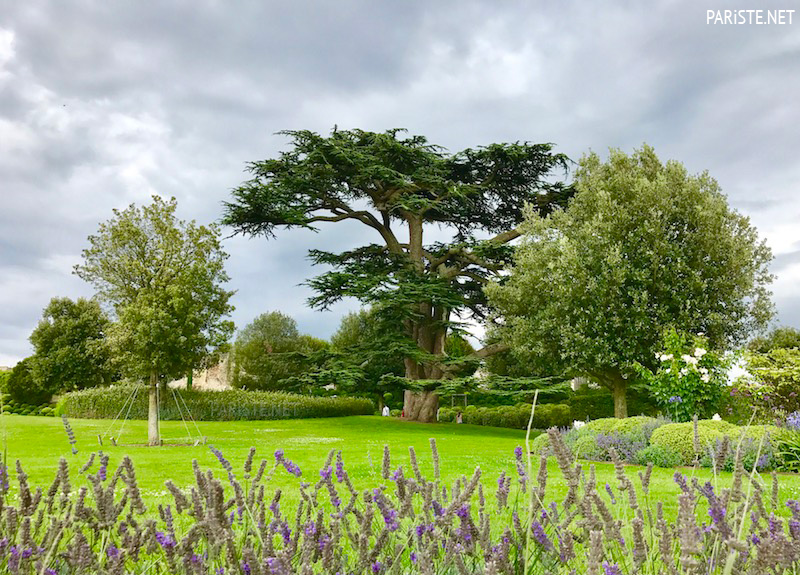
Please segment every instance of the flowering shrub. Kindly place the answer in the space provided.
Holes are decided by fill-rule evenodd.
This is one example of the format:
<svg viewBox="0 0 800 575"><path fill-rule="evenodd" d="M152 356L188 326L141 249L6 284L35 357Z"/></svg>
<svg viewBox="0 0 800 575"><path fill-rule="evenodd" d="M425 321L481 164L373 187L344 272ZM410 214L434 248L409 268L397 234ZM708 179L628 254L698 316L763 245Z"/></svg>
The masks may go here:
<svg viewBox="0 0 800 575"><path fill-rule="evenodd" d="M299 469L282 450L257 464L253 447L240 470L215 448L219 470L203 469L194 461L195 484L183 489L167 481L172 502L148 510L141 496L132 462L127 458L112 472L107 454L93 454L78 472L87 478L90 488L74 489L68 463L62 458L50 489L32 489L19 462L16 469L17 486L11 501L6 467L0 466L0 501L4 518L0 525L0 571L17 575L141 574L182 575L272 575L349 573L363 575L486 573L502 575L717 574L753 574L795 572L800 568L800 501L781 501L777 475L767 486L757 474L747 474L737 458L731 488L718 492L715 486L675 473L677 518L667 519L660 502L653 504L649 495L651 466L630 479L621 460L611 451L617 480L598 486L593 469L578 465L559 432L553 428L547 433L567 493L552 500L546 456L531 463L517 447L508 471L484 483L480 469L450 485L443 485L435 442L431 440L434 477L423 476L412 448L410 467L394 467L386 447L379 480L372 488L360 491L353 486L341 453L332 450L317 473ZM274 473L289 473L297 477L291 506L280 490L269 490Z"/></svg>
<svg viewBox="0 0 800 575"><path fill-rule="evenodd" d="M649 385L652 395L668 416L675 421L682 422L689 421L696 415L702 418L709 416L716 410L723 394L723 388L727 381L727 370L730 363L719 355L708 350L707 340L701 335L693 336L681 333L671 328L665 332L663 343L664 351L655 355L660 364L654 373L639 364L635 366L637 371Z"/></svg>
<svg viewBox="0 0 800 575"><path fill-rule="evenodd" d="M727 391L725 404L722 409L726 417L740 423L747 423L754 415L757 422L770 423L781 422L792 413L800 410L800 349L778 349L763 353L750 352L745 355L745 364L748 374L737 378L731 389Z"/></svg>
<svg viewBox="0 0 800 575"><path fill-rule="evenodd" d="M352 397L317 397L278 392L246 391L234 389L221 391L180 390L179 395L174 397L168 392L160 407L161 420L181 420L182 416L177 401L185 402L194 419L208 421L292 419L374 414L375 407L371 400ZM128 399L132 397L129 415L130 419L147 419L148 408L146 391L142 390L132 396L132 387L123 385L103 388L94 388L65 394L57 406L57 412L75 418L110 419L118 416Z"/></svg>

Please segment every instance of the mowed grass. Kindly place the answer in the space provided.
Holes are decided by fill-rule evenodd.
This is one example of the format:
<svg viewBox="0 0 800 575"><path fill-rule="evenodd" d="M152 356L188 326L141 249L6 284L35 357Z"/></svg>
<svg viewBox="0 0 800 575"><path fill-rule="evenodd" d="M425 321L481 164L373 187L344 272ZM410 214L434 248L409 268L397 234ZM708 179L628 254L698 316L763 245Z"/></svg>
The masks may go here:
<svg viewBox="0 0 800 575"><path fill-rule="evenodd" d="M524 445L525 435L523 431L467 425L410 423L391 418L361 416L339 418L267 421L199 422L199 428L210 444L221 450L241 478L243 464L252 445L257 449L256 462L264 458L274 463L273 451L280 449L303 470L303 477L297 478L278 468L269 484L282 490L287 501L295 500L298 482L315 482L330 450L341 450L346 468L357 488L366 489L389 483L381 477L384 444L390 447L392 470L402 464L407 477L411 477L409 447L414 447L421 472L432 479L433 468L429 439L436 438L440 457L442 481L447 485L480 467L487 499L493 500L498 478L503 471L517 478L513 452L515 446ZM146 421L128 421L122 439L127 445L111 446L107 440L101 448L96 437L109 430L108 420L69 420L77 440L78 455L73 455L61 420L57 418L6 415L1 417L13 493L14 479L13 461L20 460L32 486L47 489L54 476L59 458L64 457L69 462L73 485L77 487L87 483L77 472L92 452L101 449L111 456L110 469L114 468L126 454L132 459L146 503L155 504L172 500L163 486L168 478L181 488L194 484L192 460L228 481L220 464L207 446L167 446L155 448L132 445L145 443ZM675 469L654 468L649 497L651 502L662 502L668 517L676 514L678 489L673 480ZM547 500L561 501L567 487L552 457L548 463L549 474ZM731 474L724 473L715 478L709 469L681 468L682 472L703 482L711 480L719 489L730 485ZM800 499L800 475L780 473L781 499ZM616 486L613 465L580 461L587 473L590 465L594 465L600 490L604 492L605 483ZM186 432L181 422L162 422L162 435L167 442L186 443ZM638 487L640 467L627 466L627 473ZM770 475L766 474L761 477L769 494ZM534 479L538 466L538 457L532 461Z"/></svg>

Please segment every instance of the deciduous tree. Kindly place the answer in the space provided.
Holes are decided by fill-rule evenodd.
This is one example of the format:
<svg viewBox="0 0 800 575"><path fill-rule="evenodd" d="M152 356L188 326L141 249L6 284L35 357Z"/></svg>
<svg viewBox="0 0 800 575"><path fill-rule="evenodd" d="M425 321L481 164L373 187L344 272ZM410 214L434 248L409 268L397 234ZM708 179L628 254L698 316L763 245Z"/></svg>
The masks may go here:
<svg viewBox="0 0 800 575"><path fill-rule="evenodd" d="M613 149L606 163L594 152L582 158L575 180L577 193L566 210L554 212L544 219L532 210L527 217L523 242L516 255L510 277L489 287L490 302L497 306L503 320L503 337L538 370L590 376L613 391L616 417L626 416L626 388L635 373L631 366L636 361L654 370L662 331L667 326L693 333L703 332L714 349L725 350L743 341L752 331L765 325L773 312L769 294L771 252L747 218L730 208L716 181L706 173L691 176L679 162L661 163L651 147L645 146L630 156Z"/></svg>
<svg viewBox="0 0 800 575"><path fill-rule="evenodd" d="M158 384L184 375L199 364L204 356L227 341L233 330L233 323L224 319L232 310L229 300L233 293L222 286L229 280L223 266L227 255L222 249L217 227L178 220L175 214L178 202L154 196L152 204L142 207L132 205L123 211L115 210L112 219L100 225L97 234L89 237L89 247L83 251L83 264L75 266L75 273L95 287L99 296L113 305L117 318L109 333L116 355L128 375L149 381L149 413L148 440L151 445L160 444L158 413Z"/></svg>
<svg viewBox="0 0 800 575"><path fill-rule="evenodd" d="M43 312L43 317L29 338L35 351L30 360L32 376L38 383L39 387L53 394L65 391L87 388L111 383L115 373L111 363L110 347L106 337L111 322L96 300L80 298L75 301L68 298L53 298Z"/></svg>

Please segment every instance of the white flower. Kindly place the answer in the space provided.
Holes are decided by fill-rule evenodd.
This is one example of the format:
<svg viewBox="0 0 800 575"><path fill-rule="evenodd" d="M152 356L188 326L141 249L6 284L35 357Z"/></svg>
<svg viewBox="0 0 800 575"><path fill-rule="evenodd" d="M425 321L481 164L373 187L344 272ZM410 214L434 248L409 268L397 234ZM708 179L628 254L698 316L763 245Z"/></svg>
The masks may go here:
<svg viewBox="0 0 800 575"><path fill-rule="evenodd" d="M688 373L688 369L684 368L683 367L680 371L680 375L683 376L687 375Z"/></svg>
<svg viewBox="0 0 800 575"><path fill-rule="evenodd" d="M664 361L668 361L673 359L673 355L671 354L662 354L659 359L663 362Z"/></svg>
<svg viewBox="0 0 800 575"><path fill-rule="evenodd" d="M709 373L707 368L703 367L701 367L697 369L700 373L708 375L707 374Z"/></svg>
<svg viewBox="0 0 800 575"><path fill-rule="evenodd" d="M697 336L702 337L704 336L704 332L699 332L698 331Z"/></svg>
<svg viewBox="0 0 800 575"><path fill-rule="evenodd" d="M573 420L573 427L574 429L578 429L584 426L586 422L582 421L575 420L574 422Z"/></svg>
<svg viewBox="0 0 800 575"><path fill-rule="evenodd" d="M669 373L671 372L671 368L667 368L665 371L665 373Z"/></svg>
<svg viewBox="0 0 800 575"><path fill-rule="evenodd" d="M706 350L702 348L696 348L694 352L694 355L698 358L700 358L707 353L707 350Z"/></svg>
<svg viewBox="0 0 800 575"><path fill-rule="evenodd" d="M720 421L722 420L721 416L717 413L716 413L712 416L712 420L716 421Z"/></svg>
<svg viewBox="0 0 800 575"><path fill-rule="evenodd" d="M705 374L701 376L701 380L705 383L708 383L710 380L710 376L707 374Z"/></svg>
<svg viewBox="0 0 800 575"><path fill-rule="evenodd" d="M689 355L682 355L682 357L683 361L687 363L687 364L696 365L698 361L698 359Z"/></svg>

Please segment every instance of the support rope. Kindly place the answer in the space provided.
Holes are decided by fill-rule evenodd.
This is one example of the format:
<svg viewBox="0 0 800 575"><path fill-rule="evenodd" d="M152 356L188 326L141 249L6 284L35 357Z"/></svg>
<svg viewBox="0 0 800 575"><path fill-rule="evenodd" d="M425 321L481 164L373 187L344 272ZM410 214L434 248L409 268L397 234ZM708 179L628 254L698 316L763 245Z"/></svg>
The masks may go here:
<svg viewBox="0 0 800 575"><path fill-rule="evenodd" d="M185 429L187 433L187 441L191 444L191 434L187 423L183 415L183 411L178 400L175 388L169 388L172 392L176 405L178 408L179 414L184 425Z"/></svg>
<svg viewBox="0 0 800 575"><path fill-rule="evenodd" d="M185 400L182 395L178 394L178 396L181 400L183 403L186 410L187 415L194 425L198 433L198 437L203 438L202 433L199 428L185 401Z"/></svg>
<svg viewBox="0 0 800 575"><path fill-rule="evenodd" d="M122 434L124 430L125 425L128 419L130 411L134 403L136 397L140 388L137 386L135 389L133 396L129 405L128 410L126 414L125 419L123 419L121 427L118 435L118 439L121 440Z"/></svg>
<svg viewBox="0 0 800 575"><path fill-rule="evenodd" d="M132 391L126 399L116 417L112 421L102 436L104 438L108 435L114 426L117 421L119 420L120 416L125 409L131 399L138 391L138 386L135 386Z"/></svg>

